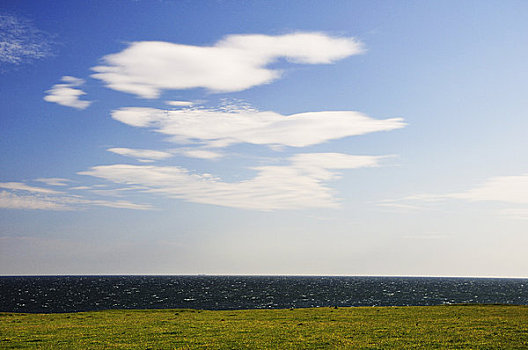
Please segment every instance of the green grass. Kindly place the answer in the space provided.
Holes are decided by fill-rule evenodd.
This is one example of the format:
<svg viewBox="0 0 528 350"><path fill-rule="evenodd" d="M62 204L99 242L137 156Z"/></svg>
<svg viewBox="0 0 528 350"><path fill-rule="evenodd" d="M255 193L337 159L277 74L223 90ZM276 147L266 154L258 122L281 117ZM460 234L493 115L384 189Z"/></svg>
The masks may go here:
<svg viewBox="0 0 528 350"><path fill-rule="evenodd" d="M289 349L356 348L392 348L513 349L528 348L528 306L487 305L456 305L452 306L411 307L388 307L324 308L302 309L218 311L183 310L116 310L61 314L36 314L0 313L0 349L28 348L51 349L115 349Z"/></svg>

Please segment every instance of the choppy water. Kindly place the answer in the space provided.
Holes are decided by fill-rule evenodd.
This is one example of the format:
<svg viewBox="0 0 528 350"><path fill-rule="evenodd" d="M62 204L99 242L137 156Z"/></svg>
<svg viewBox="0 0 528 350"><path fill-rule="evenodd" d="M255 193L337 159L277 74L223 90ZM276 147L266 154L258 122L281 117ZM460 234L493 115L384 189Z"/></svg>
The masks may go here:
<svg viewBox="0 0 528 350"><path fill-rule="evenodd" d="M302 277L280 276L145 276L41 276L37 277L0 277L0 311L15 312L70 312L111 309L178 308L213 309L239 309L344 306L379 306L434 305L450 303L491 303L528 304L528 279L431 278L389 277Z"/></svg>

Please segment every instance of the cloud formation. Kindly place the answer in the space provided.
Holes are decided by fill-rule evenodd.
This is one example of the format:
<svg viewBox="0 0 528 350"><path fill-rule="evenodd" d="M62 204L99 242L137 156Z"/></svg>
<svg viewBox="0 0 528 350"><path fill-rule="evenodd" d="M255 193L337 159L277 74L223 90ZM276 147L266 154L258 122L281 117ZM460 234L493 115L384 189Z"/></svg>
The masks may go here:
<svg viewBox="0 0 528 350"><path fill-rule="evenodd" d="M0 14L0 66L7 64L17 65L30 62L39 59L44 58L51 55L51 38L49 34L37 29L30 21L23 18L4 14Z"/></svg>
<svg viewBox="0 0 528 350"><path fill-rule="evenodd" d="M528 174L514 176L502 176L492 177L488 179L481 184L465 191L440 194L419 194L407 196L399 199L389 199L380 201L379 205L382 206L409 209L421 209L421 204L432 203L436 203L448 200L463 200L471 202L495 202L516 205L528 205ZM502 209L499 211L502 215L514 218L524 217L528 212L528 208L523 207L517 208Z"/></svg>
<svg viewBox="0 0 528 350"><path fill-rule="evenodd" d="M176 110L166 110L151 108L129 107L112 111L112 118L126 124L136 127L150 128L160 133L172 136L173 141L179 143L194 143L199 142L205 144L209 147L223 147L240 143L247 143L261 145L303 147L322 143L330 140L380 131L387 131L401 128L406 125L401 118L378 120L354 111L328 111L301 113L286 116L270 111L261 112L251 108L245 108L226 110L220 109L191 108Z"/></svg>
<svg viewBox="0 0 528 350"><path fill-rule="evenodd" d="M83 110L88 107L92 102L88 101L80 100L80 96L85 95L85 92L77 88L85 83L84 79L77 78L70 76L63 76L61 80L65 83L53 85L52 89L45 91L49 94L44 97L44 101L53 102L61 105Z"/></svg>
<svg viewBox="0 0 528 350"><path fill-rule="evenodd" d="M142 192L156 193L167 197L186 200L192 202L247 209L265 210L338 207L339 203L326 183L339 177L338 169L349 169L378 166L382 156L358 156L336 153L306 153L290 157L288 165L261 166L252 168L258 172L254 178L238 182L226 182L209 174L194 174L185 168L173 166L144 166L121 164L98 166L79 173L107 180L116 183L143 187Z"/></svg>
<svg viewBox="0 0 528 350"><path fill-rule="evenodd" d="M67 186L68 183L72 181L71 180L63 178L39 178L34 180L45 184L46 184L50 186Z"/></svg>
<svg viewBox="0 0 528 350"><path fill-rule="evenodd" d="M17 182L5 182L0 184L0 188L7 189L0 192L0 208L9 209L57 210L73 210L89 206L99 206L115 208L142 210L152 209L151 205L133 203L128 201L120 200L116 201L87 199L77 195L71 195L66 193L44 188L31 186Z"/></svg>
<svg viewBox="0 0 528 350"><path fill-rule="evenodd" d="M224 157L224 154L219 152L209 150L205 149L181 148L174 150L174 153L182 155L190 158L207 159L211 160L218 159Z"/></svg>
<svg viewBox="0 0 528 350"><path fill-rule="evenodd" d="M322 33L296 33L276 36L262 35L228 35L212 46L195 46L156 41L133 42L129 47L118 53L102 57L103 64L92 68L95 72L92 77L104 81L109 88L150 99L158 97L163 90L204 88L212 92L231 92L244 90L259 85L270 83L281 76L281 70L269 68L269 65L281 58L293 63L302 64L329 64L352 55L360 54L364 51L361 43L354 38L332 37Z"/></svg>
<svg viewBox="0 0 528 350"><path fill-rule="evenodd" d="M172 157L172 154L167 152L154 150L141 149L119 148L110 148L106 150L108 151L117 154L138 159L140 161L144 162L148 162L156 160L160 160Z"/></svg>
<svg viewBox="0 0 528 350"><path fill-rule="evenodd" d="M165 103L168 105L175 107L189 107L193 105L195 103L188 101L166 101Z"/></svg>
<svg viewBox="0 0 528 350"><path fill-rule="evenodd" d="M528 204L528 174L517 176L505 176L493 177L489 179L482 184L464 192L448 194L448 198L454 198L472 201L493 201L520 204Z"/></svg>
<svg viewBox="0 0 528 350"><path fill-rule="evenodd" d="M33 195L21 195L5 191L0 191L0 208L13 209L30 209L53 210L68 210L68 206L56 201L47 199L46 197L42 197Z"/></svg>
<svg viewBox="0 0 528 350"><path fill-rule="evenodd" d="M157 98L164 90L204 88L212 92L233 92L272 82L281 76L281 71L270 65L282 59L295 64L328 64L363 52L362 44L353 38L334 37L321 33L294 33L280 36L258 35L229 35L211 46L197 46L160 42L135 42L121 52L103 57L101 65L93 68L93 78L100 79L110 88L146 98ZM306 147L346 137L402 128L406 125L402 118L376 119L355 111L322 111L284 115L271 111L261 111L240 103L225 103L218 108L195 107L193 102L172 100L165 103L173 108L124 107L111 111L112 118L130 126L149 129L167 136L168 140L185 146L176 150L166 151L117 147L106 149L110 152L145 162L166 159L176 154L209 160L223 157L226 151L221 148L243 143L268 146L273 149L288 147ZM95 166L78 174L91 176L125 186L118 188L96 188L92 186L77 186L69 190L108 196L123 196L125 192L150 193L192 202L247 209L263 210L338 207L340 202L327 183L339 177L339 170L378 166L382 156L357 156L338 153L302 153L290 157L287 164L258 166L250 169L257 173L253 178L237 182L227 182L208 173L197 174L181 166L163 166L119 164ZM150 209L150 206L123 201L94 200L79 195L31 186L21 183L4 183L1 206L8 208L68 210L86 206L102 206L135 209ZM80 89L85 80L70 76L63 76L60 83L48 90L44 100L79 109L86 109L92 102L79 99L85 92ZM65 186L64 178L36 179L50 186Z"/></svg>
<svg viewBox="0 0 528 350"><path fill-rule="evenodd" d="M20 182L2 182L4 183L0 183L0 188L1 188L18 191L23 191L39 193L48 194L54 194L61 193L54 190L38 187L30 186Z"/></svg>

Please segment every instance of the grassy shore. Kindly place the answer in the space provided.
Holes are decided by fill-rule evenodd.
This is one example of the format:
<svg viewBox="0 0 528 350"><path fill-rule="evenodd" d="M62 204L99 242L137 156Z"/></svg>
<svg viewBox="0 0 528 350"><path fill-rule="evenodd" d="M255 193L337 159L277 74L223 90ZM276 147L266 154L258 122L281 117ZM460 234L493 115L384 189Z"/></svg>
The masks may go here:
<svg viewBox="0 0 528 350"><path fill-rule="evenodd" d="M332 308L220 311L178 310L120 310L59 314L34 314L0 313L0 349L22 348L83 349L115 348L130 349L283 349L360 348L392 348L512 349L528 348L528 306L482 305L456 305L452 306L413 307L380 307Z"/></svg>

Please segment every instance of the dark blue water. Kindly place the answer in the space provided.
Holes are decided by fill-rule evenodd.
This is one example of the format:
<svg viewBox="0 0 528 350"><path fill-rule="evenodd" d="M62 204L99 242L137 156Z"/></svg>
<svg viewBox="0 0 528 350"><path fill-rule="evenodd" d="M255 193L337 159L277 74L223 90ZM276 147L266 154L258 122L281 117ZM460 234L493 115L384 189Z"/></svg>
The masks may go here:
<svg viewBox="0 0 528 350"><path fill-rule="evenodd" d="M0 312L70 312L111 309L178 308L211 309L239 309L346 306L384 306L429 305L464 303L528 304L528 279L424 278L392 277L328 277L246 276L74 276L42 277L0 277Z"/></svg>

